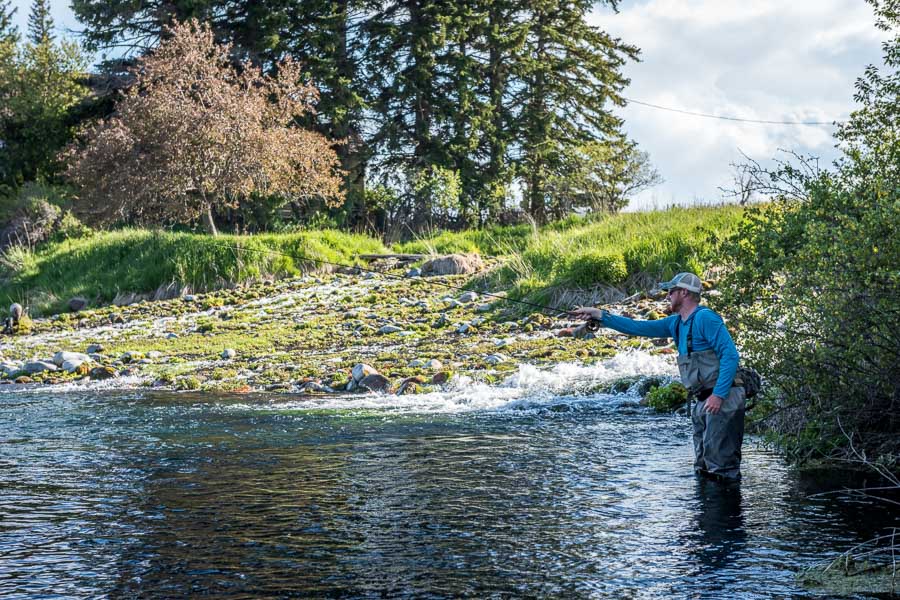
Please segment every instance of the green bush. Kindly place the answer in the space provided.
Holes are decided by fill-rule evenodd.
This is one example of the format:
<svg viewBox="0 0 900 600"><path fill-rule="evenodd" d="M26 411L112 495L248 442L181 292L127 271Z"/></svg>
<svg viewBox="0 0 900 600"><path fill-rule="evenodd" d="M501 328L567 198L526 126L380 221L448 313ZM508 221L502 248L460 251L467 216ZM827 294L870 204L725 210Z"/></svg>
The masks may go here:
<svg viewBox="0 0 900 600"><path fill-rule="evenodd" d="M827 458L892 462L900 452L900 329L897 325L900 288L900 138L895 125L900 117L900 34L900 15L887 3L873 8L884 29L895 32L893 39L885 43L887 74L871 66L856 86L860 107L835 135L845 154L830 170L819 170L816 163L794 156L772 171L756 169L755 180L768 181L777 193L773 203L750 210L731 242L723 246L729 274L722 283L720 308L728 312L745 355L779 393L766 421L780 445L796 459Z"/></svg>
<svg viewBox="0 0 900 600"><path fill-rule="evenodd" d="M628 275L625 260L622 254L599 249L597 250L587 250L568 257L564 266L564 282L574 286L584 288L590 287L599 283L618 284L624 281Z"/></svg>
<svg viewBox="0 0 900 600"><path fill-rule="evenodd" d="M662 412L672 412L681 408L686 404L688 397L688 391L682 383L674 382L668 385L660 387L652 387L647 396L648 405L655 410Z"/></svg>

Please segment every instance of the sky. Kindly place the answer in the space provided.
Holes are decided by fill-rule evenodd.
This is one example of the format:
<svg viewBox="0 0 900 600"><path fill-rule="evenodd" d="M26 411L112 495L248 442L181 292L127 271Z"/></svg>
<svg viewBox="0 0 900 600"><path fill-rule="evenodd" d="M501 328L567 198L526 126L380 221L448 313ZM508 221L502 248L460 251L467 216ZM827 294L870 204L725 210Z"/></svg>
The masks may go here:
<svg viewBox="0 0 900 600"><path fill-rule="evenodd" d="M619 13L600 7L591 14L589 22L642 49L640 62L628 64L623 71L632 81L623 94L632 100L684 111L739 118L776 121L823 121L828 123L846 118L853 109L853 84L868 64L881 64L881 43L885 34L876 29L870 5L860 0L620 0ZM731 186L734 163L743 161L742 153L765 164L785 149L818 157L824 166L838 156L832 136L835 127L768 125L702 118L633 104L614 111L625 120L625 132L646 151L665 182L631 200L630 210L721 202L723 195L719 188ZM65 0L51 1L53 19L60 33L80 28ZM15 17L21 31L26 31L30 0L12 0L19 9Z"/></svg>
<svg viewBox="0 0 900 600"><path fill-rule="evenodd" d="M632 80L623 95L633 100L685 111L749 119L777 121L823 121L829 123L846 118L854 107L854 84L868 63L881 65L881 44L885 34L875 28L871 6L860 0L621 0L618 15L607 9L594 10L590 22L641 49L641 62L628 64L623 72ZM829 165L839 154L834 147L834 126L789 126L754 124L696 117L633 104L614 111L625 120L625 131L645 151L666 182L634 198L629 208L638 209L721 202L723 195L718 187L730 187L733 177L732 163L742 162L741 152L765 165L783 149L819 157L821 166Z"/></svg>

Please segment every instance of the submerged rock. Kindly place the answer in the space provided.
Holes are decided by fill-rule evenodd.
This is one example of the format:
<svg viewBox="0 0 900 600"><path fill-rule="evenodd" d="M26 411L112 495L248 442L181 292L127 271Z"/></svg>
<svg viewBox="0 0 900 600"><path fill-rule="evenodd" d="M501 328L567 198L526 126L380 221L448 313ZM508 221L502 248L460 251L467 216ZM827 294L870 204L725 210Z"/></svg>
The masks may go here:
<svg viewBox="0 0 900 600"><path fill-rule="evenodd" d="M362 378L358 383L358 387L374 392L384 392L389 390L391 385L390 380L383 376L377 373L373 373Z"/></svg>

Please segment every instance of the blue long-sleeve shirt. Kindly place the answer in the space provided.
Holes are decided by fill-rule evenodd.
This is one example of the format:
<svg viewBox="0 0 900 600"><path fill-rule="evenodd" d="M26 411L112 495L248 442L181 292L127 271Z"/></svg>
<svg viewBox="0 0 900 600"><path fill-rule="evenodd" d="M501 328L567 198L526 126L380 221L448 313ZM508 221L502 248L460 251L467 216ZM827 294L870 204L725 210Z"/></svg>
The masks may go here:
<svg viewBox="0 0 900 600"><path fill-rule="evenodd" d="M719 359L719 375L713 390L714 394L723 398L727 397L735 377L739 361L739 353L721 317L712 310L704 307L698 307L687 319L681 321L679 335L676 344L680 354L687 354L687 336L693 319L692 350L696 352L713 349ZM603 326L631 335L661 338L665 337L676 338L676 323L681 317L677 314L658 320L636 320L625 317L613 315L603 310L601 322Z"/></svg>

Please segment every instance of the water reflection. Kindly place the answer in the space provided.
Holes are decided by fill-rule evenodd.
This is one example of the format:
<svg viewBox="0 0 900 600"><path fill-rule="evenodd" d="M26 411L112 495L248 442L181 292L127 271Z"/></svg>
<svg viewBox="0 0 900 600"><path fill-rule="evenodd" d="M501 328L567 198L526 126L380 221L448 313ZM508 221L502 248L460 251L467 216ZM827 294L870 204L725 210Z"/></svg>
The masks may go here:
<svg viewBox="0 0 900 600"><path fill-rule="evenodd" d="M697 476L696 491L699 504L695 520L693 544L689 548L689 554L699 567L700 572L717 572L733 565L747 545L747 535L742 507L741 483L722 483Z"/></svg>
<svg viewBox="0 0 900 600"><path fill-rule="evenodd" d="M534 410L457 415L393 416L314 415L175 396L33 398L0 408L0 596L12 598L54 594L69 597L299 596L304 597L447 597L738 598L805 597L793 578L797 569L866 537L890 516L850 510L830 497L807 498L778 457L747 447L744 482L732 487L692 477L688 423L670 417L628 414L600 402L565 412Z"/></svg>

